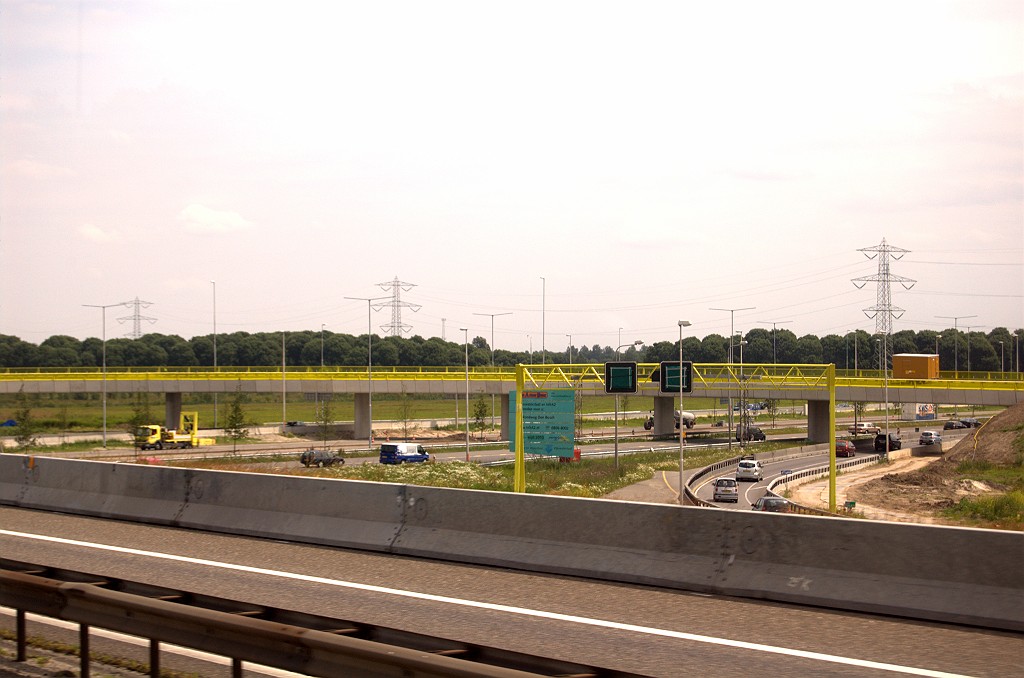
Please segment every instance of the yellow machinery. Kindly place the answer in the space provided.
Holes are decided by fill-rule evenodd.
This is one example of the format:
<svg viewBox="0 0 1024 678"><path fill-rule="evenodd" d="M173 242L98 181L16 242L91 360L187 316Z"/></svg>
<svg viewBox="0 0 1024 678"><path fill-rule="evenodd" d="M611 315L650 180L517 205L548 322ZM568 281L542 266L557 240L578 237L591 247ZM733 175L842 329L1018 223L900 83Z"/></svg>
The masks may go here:
<svg viewBox="0 0 1024 678"><path fill-rule="evenodd" d="M213 445L216 441L212 438L198 438L198 412L182 412L180 416L179 427L175 429L168 429L159 425L147 425L139 427L136 431L135 436L136 445L142 450L191 448L201 446Z"/></svg>

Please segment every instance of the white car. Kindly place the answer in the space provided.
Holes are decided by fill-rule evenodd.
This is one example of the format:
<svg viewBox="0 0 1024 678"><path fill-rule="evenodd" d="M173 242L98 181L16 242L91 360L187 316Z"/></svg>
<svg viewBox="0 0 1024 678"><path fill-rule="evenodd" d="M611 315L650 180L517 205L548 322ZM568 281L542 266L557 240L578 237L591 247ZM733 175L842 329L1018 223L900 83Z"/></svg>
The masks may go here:
<svg viewBox="0 0 1024 678"><path fill-rule="evenodd" d="M724 477L716 480L714 484L713 501L718 502L729 502L738 503L738 485L736 479Z"/></svg>
<svg viewBox="0 0 1024 678"><path fill-rule="evenodd" d="M736 481L744 480L757 481L763 480L763 468L760 462L755 459L744 459L739 462L736 472Z"/></svg>
<svg viewBox="0 0 1024 678"><path fill-rule="evenodd" d="M919 441L919 445L932 445L942 443L942 438L939 433L931 431L922 431Z"/></svg>
<svg viewBox="0 0 1024 678"><path fill-rule="evenodd" d="M848 432L852 435L860 435L873 434L877 435L881 430L879 427L872 423L868 422L859 422L849 427Z"/></svg>

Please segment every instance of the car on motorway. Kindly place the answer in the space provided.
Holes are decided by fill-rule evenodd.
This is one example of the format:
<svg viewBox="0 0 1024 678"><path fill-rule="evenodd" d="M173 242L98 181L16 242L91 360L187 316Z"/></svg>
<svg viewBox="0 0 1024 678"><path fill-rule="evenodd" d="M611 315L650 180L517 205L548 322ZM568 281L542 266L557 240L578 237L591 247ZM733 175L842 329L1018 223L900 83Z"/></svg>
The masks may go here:
<svg viewBox="0 0 1024 678"><path fill-rule="evenodd" d="M786 499L781 497L765 495L755 501L750 510L773 512L777 512L786 513L791 512L791 503Z"/></svg>
<svg viewBox="0 0 1024 678"><path fill-rule="evenodd" d="M737 481L742 480L759 481L763 479L763 468L760 462L755 459L742 459L738 464L735 477Z"/></svg>
<svg viewBox="0 0 1024 678"><path fill-rule="evenodd" d="M880 434L881 428L870 422L859 422L852 425L848 428L848 432L852 435Z"/></svg>
<svg viewBox="0 0 1024 678"><path fill-rule="evenodd" d="M889 451L902 449L902 441L898 435L894 433L888 433L888 447ZM886 448L886 434L880 433L875 436L874 443L874 450L877 452L885 452Z"/></svg>
<svg viewBox="0 0 1024 678"><path fill-rule="evenodd" d="M429 455L423 446L415 443L385 443L380 446L379 463L385 464L421 463L429 460Z"/></svg>
<svg viewBox="0 0 1024 678"><path fill-rule="evenodd" d="M959 421L964 424L970 428L976 428L981 426L982 422L975 418L964 418Z"/></svg>
<svg viewBox="0 0 1024 678"><path fill-rule="evenodd" d="M741 426L737 428L736 435L736 441L762 441L766 440L766 436L761 428L754 426Z"/></svg>
<svg viewBox="0 0 1024 678"><path fill-rule="evenodd" d="M849 440L842 439L840 440L836 440L836 457L855 457L855 445Z"/></svg>
<svg viewBox="0 0 1024 678"><path fill-rule="evenodd" d="M965 429L971 427L962 421L958 420L949 420L943 423L943 430L952 430Z"/></svg>
<svg viewBox="0 0 1024 678"><path fill-rule="evenodd" d="M327 450L311 449L303 450L299 458L300 463L306 467L314 466L322 468L337 465L344 465L345 459L341 456Z"/></svg>
<svg viewBox="0 0 1024 678"><path fill-rule="evenodd" d="M715 480L713 494L713 501L718 502L729 502L738 503L738 484L736 478L723 477Z"/></svg>
<svg viewBox="0 0 1024 678"><path fill-rule="evenodd" d="M942 442L942 437L938 432L930 431L922 431L919 441L919 445L934 445Z"/></svg>

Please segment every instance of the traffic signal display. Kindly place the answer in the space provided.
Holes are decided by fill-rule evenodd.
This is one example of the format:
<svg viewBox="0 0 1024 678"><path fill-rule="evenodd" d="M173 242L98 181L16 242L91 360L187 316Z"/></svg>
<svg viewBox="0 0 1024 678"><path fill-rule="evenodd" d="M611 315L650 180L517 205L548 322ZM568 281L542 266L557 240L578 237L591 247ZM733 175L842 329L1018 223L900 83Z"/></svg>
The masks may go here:
<svg viewBox="0 0 1024 678"><path fill-rule="evenodd" d="M605 364L605 390L607 394L637 393L637 363L633 362L609 362Z"/></svg>
<svg viewBox="0 0 1024 678"><path fill-rule="evenodd" d="M660 391L667 394L676 393L688 393L692 392L692 362L688 361L681 362L677 361L660 362ZM680 388L680 380L682 380L682 388Z"/></svg>

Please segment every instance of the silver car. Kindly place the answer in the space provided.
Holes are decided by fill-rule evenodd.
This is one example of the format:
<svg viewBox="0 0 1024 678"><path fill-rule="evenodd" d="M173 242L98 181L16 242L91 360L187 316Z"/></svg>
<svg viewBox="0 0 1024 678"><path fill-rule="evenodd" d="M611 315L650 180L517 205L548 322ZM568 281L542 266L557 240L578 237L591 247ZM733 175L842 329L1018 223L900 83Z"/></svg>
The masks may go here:
<svg viewBox="0 0 1024 678"><path fill-rule="evenodd" d="M735 478L718 478L714 484L713 501L718 502L738 502L738 484Z"/></svg>
<svg viewBox="0 0 1024 678"><path fill-rule="evenodd" d="M739 462L736 472L736 481L742 480L759 481L763 479L763 468L760 462L755 459L744 459Z"/></svg>

